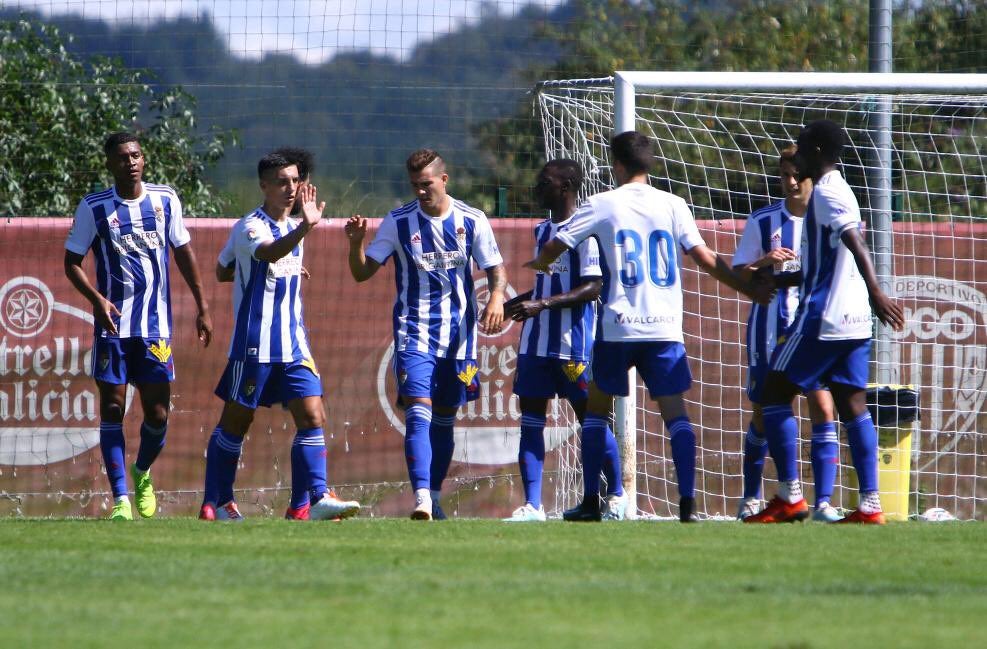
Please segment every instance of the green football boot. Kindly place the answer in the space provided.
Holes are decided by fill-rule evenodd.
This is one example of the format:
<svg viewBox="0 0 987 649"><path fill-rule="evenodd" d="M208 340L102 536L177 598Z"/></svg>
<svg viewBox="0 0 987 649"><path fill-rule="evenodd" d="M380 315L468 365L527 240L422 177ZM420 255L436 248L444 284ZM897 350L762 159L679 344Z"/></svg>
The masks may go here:
<svg viewBox="0 0 987 649"><path fill-rule="evenodd" d="M133 516L129 499L125 497L120 500L115 502L110 515L109 519L114 521L123 520L133 520Z"/></svg>
<svg viewBox="0 0 987 649"><path fill-rule="evenodd" d="M150 475L150 471L141 472L134 463L131 467L131 475L133 480L135 495L135 502L137 510L142 518L152 518L156 512L157 504Z"/></svg>

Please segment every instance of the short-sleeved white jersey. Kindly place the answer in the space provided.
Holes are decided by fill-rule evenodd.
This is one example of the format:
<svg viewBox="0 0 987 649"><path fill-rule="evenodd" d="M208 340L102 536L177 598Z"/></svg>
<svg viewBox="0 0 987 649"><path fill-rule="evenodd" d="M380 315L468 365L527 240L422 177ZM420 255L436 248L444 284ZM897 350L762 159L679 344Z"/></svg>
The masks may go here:
<svg viewBox="0 0 987 649"><path fill-rule="evenodd" d="M866 285L858 270L852 254L841 240L841 234L849 228L861 228L862 222L858 203L851 189L837 169L825 175L815 184L804 224L801 247L803 279L800 294L801 301L793 325L794 332L824 340L849 340L870 338L872 334L872 314Z"/></svg>
<svg viewBox="0 0 987 649"><path fill-rule="evenodd" d="M590 360L596 319L596 306L593 301L568 308L543 310L536 316L525 320L519 346L519 354L566 360ZM537 272L532 299L539 300L571 291L589 280L602 278L598 246L595 238L587 238L575 249L569 250L551 265L547 273ZM548 219L535 227L535 257L568 220L557 224Z"/></svg>
<svg viewBox="0 0 987 649"><path fill-rule="evenodd" d="M233 306L235 322L229 353L230 360L266 363L284 363L312 358L305 332L301 296L301 273L303 253L303 242L299 242L292 252L273 263L256 259L254 253L261 244L279 239L298 227L298 221L292 218L276 221L258 207L254 212L243 217L234 225L230 237L230 246L235 259L234 293Z"/></svg>
<svg viewBox="0 0 987 649"><path fill-rule="evenodd" d="M749 216L742 236L732 261L733 266L746 266L757 261L774 249L784 247L799 253L804 219L793 215L787 210L783 201L779 201L756 211ZM768 362L780 336L784 335L794 318L799 301L798 287L790 286L778 290L771 302L766 305L752 303L747 325L747 340L752 364L756 365ZM772 270L775 277L796 273L800 270L800 258L774 265Z"/></svg>
<svg viewBox="0 0 987 649"><path fill-rule="evenodd" d="M591 236L598 240L604 281L603 293L604 303L600 316L598 338L607 341L641 340L682 342L682 297L680 263L680 250L688 251L704 243L690 210L683 199L645 184L634 182L590 197L559 232L557 238L572 249Z"/></svg>
<svg viewBox="0 0 987 649"><path fill-rule="evenodd" d="M381 264L394 257L397 296L393 311L395 342L397 351L417 351L440 357L476 359L477 312L472 275L472 262L484 270L504 263L485 214L453 198L449 212L434 218L422 212L417 199L393 211L384 218L374 239L366 250L366 256Z"/></svg>
<svg viewBox="0 0 987 649"><path fill-rule="evenodd" d="M172 333L169 274L169 248L177 248L189 244L190 236L184 224L181 203L172 187L143 182L141 195L133 200L122 199L114 188L84 196L77 208L73 224L65 244L67 250L84 256L89 249L93 249L98 292L111 301L120 312L117 337L170 338ZM97 336L114 338L96 323L95 330Z"/></svg>

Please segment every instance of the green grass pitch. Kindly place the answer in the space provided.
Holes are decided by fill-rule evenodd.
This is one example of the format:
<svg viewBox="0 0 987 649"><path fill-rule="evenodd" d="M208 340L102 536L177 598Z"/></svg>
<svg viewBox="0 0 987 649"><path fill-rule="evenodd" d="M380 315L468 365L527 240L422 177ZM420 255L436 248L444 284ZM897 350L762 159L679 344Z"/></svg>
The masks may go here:
<svg viewBox="0 0 987 649"><path fill-rule="evenodd" d="M82 520L0 520L0 648L120 648L433 647L819 647L987 647L987 524L891 524L881 529L819 525L761 526L721 523L508 524L495 521L461 520L428 523L359 519L337 524L254 519L241 524L204 523L184 518L125 523Z"/></svg>

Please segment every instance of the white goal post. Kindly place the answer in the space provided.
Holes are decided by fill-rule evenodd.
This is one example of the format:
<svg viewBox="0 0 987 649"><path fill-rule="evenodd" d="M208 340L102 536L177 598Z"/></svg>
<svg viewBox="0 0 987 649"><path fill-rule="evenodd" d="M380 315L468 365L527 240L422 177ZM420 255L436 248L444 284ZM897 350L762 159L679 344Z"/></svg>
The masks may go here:
<svg viewBox="0 0 987 649"><path fill-rule="evenodd" d="M569 157L581 161L587 174L586 194L612 187L607 146L611 134L638 129L656 140L659 161L652 182L687 199L702 224L708 244L722 254L732 255L745 216L780 196L774 188L778 153L808 121L826 117L844 125L851 139L842 167L860 202L879 279L886 291L903 302L910 325L902 335L877 327L872 362L875 384L914 384L921 394L924 416L912 439L907 429L882 436L882 450L909 441L907 493L898 495L911 515L932 506L945 507L963 518L983 518L987 492L987 460L982 411L987 393L987 303L987 253L987 189L985 184L987 121L987 74L956 74L708 72L619 72L610 78L541 82L536 91L548 158ZM693 276L687 283L686 337L699 394L690 404L698 438L697 505L707 517L729 516L739 491L739 442L744 428L743 337L746 306L735 296ZM639 389L616 405L615 428L625 452L625 487L630 493L631 512L660 517L675 515L674 478L659 430L662 426ZM844 447L837 497L849 501L854 490ZM715 351L715 362L703 357L703 351Z"/></svg>

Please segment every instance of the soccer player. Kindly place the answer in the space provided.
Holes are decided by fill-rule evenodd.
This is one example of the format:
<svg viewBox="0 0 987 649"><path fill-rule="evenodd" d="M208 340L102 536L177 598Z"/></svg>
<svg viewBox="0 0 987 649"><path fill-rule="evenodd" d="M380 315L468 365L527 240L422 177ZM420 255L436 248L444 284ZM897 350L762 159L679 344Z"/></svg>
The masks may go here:
<svg viewBox="0 0 987 649"><path fill-rule="evenodd" d="M350 243L349 267L357 282L369 280L390 257L394 259L397 296L393 311L395 342L395 369L400 403L405 409L405 451L410 480L415 494L415 505L410 518L417 520L445 519L440 503L441 487L450 465L454 448L453 427L458 407L479 396L476 357L477 326L492 334L501 331L504 314L504 293L507 282L503 261L485 214L448 195L446 188L449 178L444 161L434 150L422 149L411 154L405 165L416 199L388 214L365 252L362 244L367 232L367 221L358 216L350 218L344 228ZM472 276L473 261L486 272L489 299L478 319Z"/></svg>
<svg viewBox="0 0 987 649"><path fill-rule="evenodd" d="M526 266L544 272L557 257L593 235L599 242L604 278L604 301L597 338L594 344L587 412L583 426L583 445L589 445L598 458L609 434L608 418L613 409L613 396L628 394L628 369L637 367L669 430L680 495L680 521L694 521L695 435L684 404L683 393L692 385L682 334L682 294L679 265L680 248L711 276L740 291L750 294L752 287L740 279L721 257L706 247L685 200L650 186L647 177L655 161L651 140L639 133L631 131L614 136L610 148L613 172L618 188L592 196ZM581 507L595 516L600 503L583 501ZM584 476L600 469L584 466Z"/></svg>
<svg viewBox="0 0 987 649"><path fill-rule="evenodd" d="M137 456L130 468L138 513L145 518L152 517L158 509L149 470L165 445L170 401L170 382L175 379L171 348L172 326L168 251L173 250L177 267L196 301L198 338L207 347L211 339L212 324L189 234L184 225L181 202L172 187L142 182L145 161L137 136L121 132L109 135L104 144L106 166L114 178L113 188L84 196L78 207L65 246L64 268L69 281L93 306L95 338L92 354L92 371L100 396L100 446L114 501L110 519L133 520L127 483L123 426L128 382L136 386L144 413ZM97 287L93 287L81 263L91 248L95 257Z"/></svg>
<svg viewBox="0 0 987 649"><path fill-rule="evenodd" d="M733 259L734 271L749 282L755 273L773 283L780 290L766 307L753 302L747 325L748 380L747 393L752 405L752 418L745 437L743 461L744 491L738 514L740 520L759 511L760 489L767 446L764 436L760 401L772 351L793 320L798 303L797 285L801 278L799 254L804 216L812 193L812 179L800 177L794 161L796 146L790 145L782 150L779 160L780 183L784 199L752 213ZM819 387L806 393L812 426L811 457L816 488L813 520L832 522L840 518L840 514L830 505L839 453L832 400L828 391Z"/></svg>
<svg viewBox="0 0 987 649"><path fill-rule="evenodd" d="M778 472L779 492L763 511L743 520L754 524L804 520L808 510L797 474L797 425L791 406L794 395L827 383L846 431L860 490L859 508L838 522L884 524L884 518L878 493L877 470L877 434L865 400L873 312L882 322L899 330L903 325L902 309L881 291L860 228L862 219L855 196L837 168L845 141L843 129L833 121L821 120L805 126L798 137L796 163L801 173L812 179L814 187L804 223L801 252L801 300L793 323L772 356L762 398L764 431Z"/></svg>
<svg viewBox="0 0 987 649"><path fill-rule="evenodd" d="M316 203L317 188L310 184L300 185L298 168L281 155L269 154L258 162L258 174L265 203L236 223L231 236L235 258L234 305L235 322L229 353L229 361L215 392L225 403L223 413L208 445L204 501L199 513L203 520L241 520L233 489L243 441L258 406L268 406L280 401L291 413L297 429L292 448L292 497L285 518L300 520L343 519L359 513L359 502L339 500L326 483L326 453L323 427L325 423L321 383L305 334L300 288L304 238L320 222L325 203ZM289 217L296 198L301 207L299 220Z"/></svg>
<svg viewBox="0 0 987 649"><path fill-rule="evenodd" d="M588 389L588 364L591 356L596 320L596 303L603 285L597 241L589 237L577 249L568 251L544 273L538 272L534 289L509 301L504 312L514 320L524 321L513 390L520 397L521 433L518 459L526 500L506 521L544 521L546 517L541 501L542 476L545 453L544 432L548 402L557 395L568 399L579 421L584 419ZM540 207L550 210L550 218L535 226L535 255L569 221L576 209L577 194L582 183L582 172L578 162L566 159L549 161L539 173L534 192ZM606 458L586 457L589 446L582 444L584 466L603 467L607 480L607 505L604 517L622 519L626 504L622 485L619 454L613 433L607 437ZM599 499L599 471L584 478L584 500ZM563 513L566 520L583 520L584 510L578 507Z"/></svg>
<svg viewBox="0 0 987 649"><path fill-rule="evenodd" d="M299 178L299 188L310 182L311 175L315 167L313 154L306 149L297 147L280 147L271 153L280 155L297 167ZM222 283L232 282L234 278L235 256L233 252L233 240L232 235L227 241L219 255L215 272L217 280ZM301 209L301 205L296 196L290 212L291 216L297 217ZM310 278L308 271L303 267L300 273L305 280Z"/></svg>

